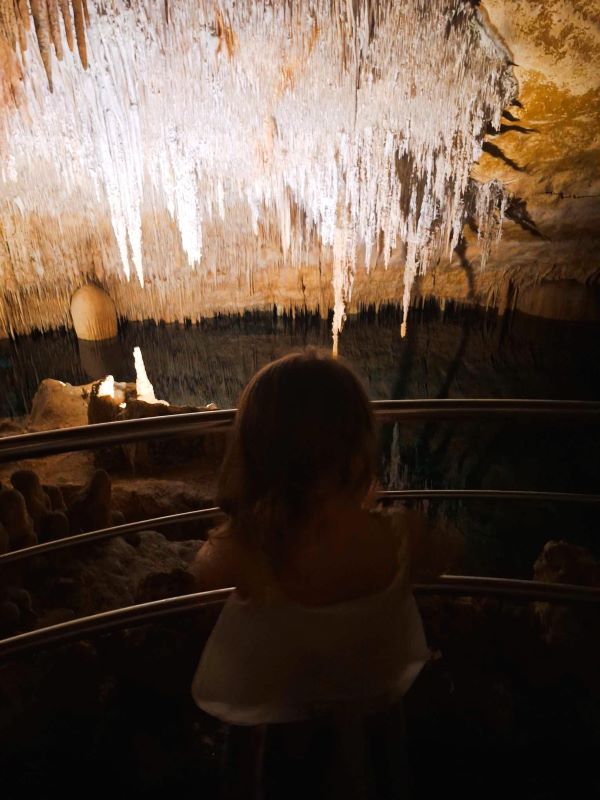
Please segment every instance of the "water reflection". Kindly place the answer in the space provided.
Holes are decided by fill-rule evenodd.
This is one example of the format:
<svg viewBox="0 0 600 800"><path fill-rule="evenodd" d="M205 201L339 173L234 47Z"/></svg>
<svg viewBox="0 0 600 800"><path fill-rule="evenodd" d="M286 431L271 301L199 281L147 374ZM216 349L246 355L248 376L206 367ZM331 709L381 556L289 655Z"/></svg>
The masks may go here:
<svg viewBox="0 0 600 800"><path fill-rule="evenodd" d="M562 323L516 314L508 320L478 311L447 308L443 315L435 305L411 313L406 339L399 338L399 316L394 310L349 319L340 340L340 353L359 370L373 399L432 397L531 397L563 399L600 399L600 325L591 323ZM178 404L202 404L214 402L221 407L234 405L243 385L258 367L287 352L308 346L330 347L329 323L314 317L279 318L268 315L210 320L201 325L165 325L130 323L122 325L118 339L100 343L77 341L71 332L64 331L0 341L0 417L27 413L40 380L50 377L79 385L112 373L118 381L134 379L133 348L140 345L148 373L158 395Z"/></svg>

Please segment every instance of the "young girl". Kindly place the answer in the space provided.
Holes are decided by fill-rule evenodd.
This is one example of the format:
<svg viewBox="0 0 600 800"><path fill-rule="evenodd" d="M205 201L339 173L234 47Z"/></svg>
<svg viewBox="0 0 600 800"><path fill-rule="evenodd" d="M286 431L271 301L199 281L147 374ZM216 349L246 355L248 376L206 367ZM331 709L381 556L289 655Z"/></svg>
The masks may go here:
<svg viewBox="0 0 600 800"><path fill-rule="evenodd" d="M408 571L408 532L401 528L405 515L384 518L367 511L375 477L376 439L370 403L357 377L342 361L313 350L280 358L258 372L243 391L230 446L220 474L218 501L230 517L226 526L211 536L198 553L195 569L201 588L236 587L225 606L205 648L191 688L197 705L230 725L229 796L275 798L377 798L406 797L406 771L402 765L402 729L401 700L428 657L422 624L410 587Z"/></svg>

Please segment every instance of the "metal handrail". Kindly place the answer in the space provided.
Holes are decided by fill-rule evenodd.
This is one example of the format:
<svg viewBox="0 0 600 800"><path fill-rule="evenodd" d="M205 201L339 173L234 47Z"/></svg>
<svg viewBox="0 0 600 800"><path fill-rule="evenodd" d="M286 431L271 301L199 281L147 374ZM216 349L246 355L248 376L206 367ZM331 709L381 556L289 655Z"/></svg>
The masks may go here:
<svg viewBox="0 0 600 800"><path fill-rule="evenodd" d="M211 507L133 522L67 537L8 552L0 555L0 566L16 561L83 544L89 544L99 541L138 532L149 532L159 527L165 527L171 525L221 517L225 514L219 507Z"/></svg>
<svg viewBox="0 0 600 800"><path fill-rule="evenodd" d="M371 401L375 416L381 419L409 421L416 420L441 420L467 418L482 418L520 415L526 417L589 417L598 416L600 412L600 402L596 401L553 400L543 399L446 398L441 399L388 400Z"/></svg>
<svg viewBox="0 0 600 800"><path fill-rule="evenodd" d="M222 589L178 596L125 607L80 618L42 628L0 640L0 659L16 653L63 642L71 641L94 634L116 629L130 627L213 605L223 603L234 589L230 587Z"/></svg>
<svg viewBox="0 0 600 800"><path fill-rule="evenodd" d="M377 494L378 499L407 501L405 500L444 499L479 500L483 499L529 501L541 501L576 503L600 503L600 495L579 493L562 492L515 490L476 489L471 490L467 489L412 489L410 490L388 490L382 491Z"/></svg>
<svg viewBox="0 0 600 800"><path fill-rule="evenodd" d="M145 533L160 527L203 520L216 519L225 515L219 507L208 508L157 517L97 530L31 546L0 555L0 567L6 564L83 544L87 544L133 533ZM591 504L600 503L600 495L590 494L504 490L472 490L426 489L424 490L386 490L377 493L377 499L404 502L412 500L481 500L488 499L506 501L566 502L581 504Z"/></svg>
<svg viewBox="0 0 600 800"><path fill-rule="evenodd" d="M558 603L583 602L600 603L600 588L596 587L562 583L557 583L518 579L480 576L441 575L437 582L415 584L414 590L417 595L436 595L445 594L453 596L485 596L508 597L512 599Z"/></svg>
<svg viewBox="0 0 600 800"><path fill-rule="evenodd" d="M0 659L21 653L90 636L95 634L151 622L214 605L222 605L234 589L230 587L222 589L173 597L112 610L54 625L0 640ZM509 579L466 576L443 575L435 582L424 584L416 584L413 588L416 595L485 596L508 598L515 601L537 601L563 604L577 602L600 603L600 588Z"/></svg>
<svg viewBox="0 0 600 800"><path fill-rule="evenodd" d="M185 434L202 434L223 431L230 427L235 416L235 408L217 411L204 411L99 423L51 430L6 437L0 440L0 463L26 458L34 458L104 446L124 444L149 439Z"/></svg>
<svg viewBox="0 0 600 800"><path fill-rule="evenodd" d="M236 412L235 408L216 411L203 411L118 421L10 436L0 439L0 463L26 458L34 458L110 445L130 443L147 439L187 434L203 434L223 431L231 426ZM481 419L519 415L523 417L568 417L579 421L600 418L600 403L589 401L463 399L428 399L424 400L398 400L372 401L375 417L385 421L419 422L424 420Z"/></svg>

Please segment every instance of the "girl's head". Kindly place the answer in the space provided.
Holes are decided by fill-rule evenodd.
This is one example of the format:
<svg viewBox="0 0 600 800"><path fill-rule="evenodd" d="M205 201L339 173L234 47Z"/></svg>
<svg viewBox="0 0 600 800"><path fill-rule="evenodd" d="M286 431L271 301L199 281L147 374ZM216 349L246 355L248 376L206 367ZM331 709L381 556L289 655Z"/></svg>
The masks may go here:
<svg viewBox="0 0 600 800"><path fill-rule="evenodd" d="M344 362L320 351L311 350L283 357L260 370L250 381L241 396L231 443L222 468L219 484L219 502L231 518L231 533L262 550L275 569L282 564L306 529L333 500L359 506L373 482L375 469L375 438L373 417L367 396L359 380Z"/></svg>

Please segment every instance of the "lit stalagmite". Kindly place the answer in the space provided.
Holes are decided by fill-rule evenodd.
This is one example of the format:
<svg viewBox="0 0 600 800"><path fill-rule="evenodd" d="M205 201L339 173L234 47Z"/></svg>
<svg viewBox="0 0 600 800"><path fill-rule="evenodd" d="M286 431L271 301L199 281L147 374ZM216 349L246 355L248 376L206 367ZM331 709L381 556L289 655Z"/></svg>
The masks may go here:
<svg viewBox="0 0 600 800"><path fill-rule="evenodd" d="M80 339L91 341L107 340L116 337L118 331L117 316L114 303L108 294L100 287L93 285L85 285L76 291L71 301L71 314L76 335Z"/></svg>
<svg viewBox="0 0 600 800"><path fill-rule="evenodd" d="M498 235L504 198L502 186L479 186L469 179L470 166L478 157L487 125L499 126L500 115L517 91L507 55L487 32L474 4L445 0L361 0L298 0L270 4L244 0L184 0L174 3L117 0L59 3L30 2L34 25L28 24L26 2L17 5L22 18L11 43L17 71L13 99L1 109L0 233L8 245L0 253L0 271L4 289L0 326L11 332L66 323L69 296L86 278L102 282L115 300L119 314L131 318L195 319L209 313L288 303L278 275L303 268L330 276L331 292L321 301L334 309L334 335L341 329L357 271L380 263L403 272L403 304L407 309L413 277L452 252L460 237L467 212L477 219L485 245ZM70 52L75 31L80 54ZM316 292L306 306L319 305Z"/></svg>
<svg viewBox="0 0 600 800"><path fill-rule="evenodd" d="M138 399L142 400L148 403L157 403L153 387L148 378L140 347L135 347L133 351L136 375L136 390Z"/></svg>

